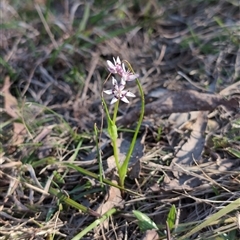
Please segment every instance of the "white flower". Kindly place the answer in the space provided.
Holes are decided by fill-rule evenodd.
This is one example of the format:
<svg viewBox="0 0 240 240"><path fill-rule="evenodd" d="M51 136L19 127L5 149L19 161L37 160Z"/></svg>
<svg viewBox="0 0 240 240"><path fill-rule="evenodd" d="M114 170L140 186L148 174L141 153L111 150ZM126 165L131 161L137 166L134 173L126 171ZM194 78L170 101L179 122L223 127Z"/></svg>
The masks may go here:
<svg viewBox="0 0 240 240"><path fill-rule="evenodd" d="M114 95L113 99L112 99L110 104L112 104L120 100L126 103L129 103L129 99L128 101L127 97L135 97L135 94L134 94L127 90L123 90L125 87L125 83L124 79L121 79L121 82L119 86L117 82L117 81L113 76L112 79L113 89L109 90L106 90L103 92L109 95L113 94Z"/></svg>
<svg viewBox="0 0 240 240"><path fill-rule="evenodd" d="M125 82L130 81L132 81L139 77L139 75L137 74L135 74L131 73L128 69L126 72L125 66L123 63L122 66L123 71L121 72L121 76Z"/></svg>
<svg viewBox="0 0 240 240"><path fill-rule="evenodd" d="M108 68L109 71L114 74L119 74L120 76L123 70L123 66L121 66L125 64L121 63L121 61L119 57L117 57L116 61L114 57L113 59L114 63L110 62L112 61L107 60Z"/></svg>
<svg viewBox="0 0 240 240"><path fill-rule="evenodd" d="M130 72L131 71L125 69L125 67L124 62L123 64L118 56L117 59L113 58L114 63L110 62L112 61L107 60L108 68L108 69L111 73L120 75L122 78L124 82L130 81L134 80L140 76L138 74L134 74Z"/></svg>

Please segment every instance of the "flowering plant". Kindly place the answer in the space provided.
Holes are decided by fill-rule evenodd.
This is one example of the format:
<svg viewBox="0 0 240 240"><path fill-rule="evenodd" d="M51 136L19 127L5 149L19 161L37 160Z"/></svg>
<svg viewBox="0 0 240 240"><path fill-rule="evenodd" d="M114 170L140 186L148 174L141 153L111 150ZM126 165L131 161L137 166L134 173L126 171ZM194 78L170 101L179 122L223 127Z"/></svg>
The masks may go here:
<svg viewBox="0 0 240 240"><path fill-rule="evenodd" d="M126 70L124 62L122 62L118 56L117 59L113 58L113 62L108 60L107 63L110 74L109 76L112 74L118 75L121 79L120 84L118 82L116 78L112 76L112 85L113 85L112 89L103 91L104 93L110 95L114 95L110 103L111 104L115 104L114 109L113 117L111 118L108 110L107 105L103 97L102 96L102 100L106 114L107 118L108 126L108 132L112 143L115 161L119 177L119 183L121 187L124 187L124 184L130 158L134 148L136 141L137 135L139 131L143 119L144 113L144 94L140 83L138 79L139 75L134 73L132 68L129 62L125 61L127 63L130 70ZM116 119L118 110L119 102L122 101L125 103L129 103L128 97L133 98L131 97L136 97L135 94L126 89L126 83L130 81L134 81L135 79L138 86L140 92L142 105L140 117L130 146L126 157L121 166L120 164L118 154L117 144L118 130L116 124Z"/></svg>

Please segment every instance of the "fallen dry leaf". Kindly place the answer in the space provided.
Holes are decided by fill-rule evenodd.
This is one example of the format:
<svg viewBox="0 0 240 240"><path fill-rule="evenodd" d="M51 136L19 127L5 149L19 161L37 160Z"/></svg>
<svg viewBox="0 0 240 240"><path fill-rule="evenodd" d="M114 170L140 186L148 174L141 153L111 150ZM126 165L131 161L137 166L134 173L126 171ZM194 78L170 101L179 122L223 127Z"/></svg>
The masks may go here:
<svg viewBox="0 0 240 240"><path fill-rule="evenodd" d="M18 107L18 103L15 97L14 98L10 92L10 87L11 85L9 76L8 75L5 79L3 89L2 87L2 92L4 96L4 109L6 113L10 116L14 118L16 118L18 117L18 113L17 109Z"/></svg>
<svg viewBox="0 0 240 240"><path fill-rule="evenodd" d="M178 190L184 188L187 190L191 190L193 188L197 186L201 183L201 180L192 175L186 173L188 168L196 161L200 159L205 143L205 139L204 135L207 125L207 111L202 111L204 112L199 112L196 122L192 126L192 131L188 140L180 149L177 153L175 158L172 161L170 166L172 170L173 176L177 179L172 179L165 177L165 182L167 189L171 189Z"/></svg>
<svg viewBox="0 0 240 240"><path fill-rule="evenodd" d="M158 236L157 230L153 229L154 230L147 230L142 238L142 240L155 240L159 239L159 234Z"/></svg>
<svg viewBox="0 0 240 240"><path fill-rule="evenodd" d="M17 100L10 92L10 87L11 85L9 76L8 75L5 79L3 89L2 87L2 92L4 96L4 109L7 114L13 118L16 119L19 117L18 112L18 104ZM17 145L21 144L24 140L24 138L26 135L26 131L25 127L22 123L16 122L14 122L13 125L13 132L12 143L13 145Z"/></svg>
<svg viewBox="0 0 240 240"><path fill-rule="evenodd" d="M173 91L167 90L159 97L159 99L151 103L145 104L145 116L152 114L158 114L160 117L164 114L168 114L180 112L201 111L210 111L214 110L218 106L222 105L231 110L236 110L239 106L239 102L235 99L227 99L220 95L211 94L205 93L200 93L196 91L192 90ZM125 125L133 123L137 121L140 113L140 108L135 108L119 120L118 124Z"/></svg>
<svg viewBox="0 0 240 240"><path fill-rule="evenodd" d="M191 125L191 121L195 120L196 119L198 114L199 114L199 111L190 111L192 112L178 113L173 113L169 116L168 120L171 122L175 122L174 123L175 128L181 128L179 129L186 128L188 127L185 125Z"/></svg>
<svg viewBox="0 0 240 240"><path fill-rule="evenodd" d="M14 122L13 125L13 132L12 141L12 145L18 145L22 143L23 143L24 139L26 135L26 131L25 126L21 123Z"/></svg>
<svg viewBox="0 0 240 240"><path fill-rule="evenodd" d="M101 204L97 210L97 214L98 212L101 216L102 215L112 208L114 207L118 207L119 205L123 203L123 198L122 200L121 192L118 188L111 186L110 186L107 193L106 194L104 202L105 201L102 205ZM104 228L107 229L108 227L108 220L105 220L103 223ZM117 181L113 180L111 181L115 184L117 184Z"/></svg>
<svg viewBox="0 0 240 240"><path fill-rule="evenodd" d="M175 163L176 164L184 166L190 166L192 165L194 160L198 160L201 156L201 154L204 148L205 140L204 134L206 129L207 123L207 112L199 112L199 114L196 121L192 126L192 131L188 140L181 148L177 153L175 158L173 159L171 163L171 167L174 168ZM174 171L174 176L179 177L178 173Z"/></svg>

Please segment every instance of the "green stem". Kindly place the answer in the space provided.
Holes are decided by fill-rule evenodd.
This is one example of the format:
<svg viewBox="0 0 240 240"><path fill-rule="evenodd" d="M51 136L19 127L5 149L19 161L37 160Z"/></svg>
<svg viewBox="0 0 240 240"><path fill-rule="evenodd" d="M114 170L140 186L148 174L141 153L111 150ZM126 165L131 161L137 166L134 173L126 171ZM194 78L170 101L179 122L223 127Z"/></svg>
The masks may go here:
<svg viewBox="0 0 240 240"><path fill-rule="evenodd" d="M120 169L120 165L118 155L119 153L117 145L117 137L118 139L117 132L117 128L115 124L116 120L119 103L119 101L117 101L115 105L114 112L113 120L111 120L107 106L105 101L103 97L102 100L105 110L107 116L108 124L108 132L110 136L113 148L114 153L114 157L116 165L119 174Z"/></svg>
<svg viewBox="0 0 240 240"><path fill-rule="evenodd" d="M117 139L115 138L116 139L112 139L113 150L114 154L115 161L118 172L119 173L120 173L120 169L121 169L118 156L119 154L118 148L117 145Z"/></svg>
<svg viewBox="0 0 240 240"><path fill-rule="evenodd" d="M102 102L105 110L106 116L107 114L107 119L109 125L112 121L110 117L110 116L106 103L104 98L102 98Z"/></svg>
<svg viewBox="0 0 240 240"><path fill-rule="evenodd" d="M114 109L113 122L114 125L116 122L116 121L118 110L120 100L118 100L115 104Z"/></svg>
<svg viewBox="0 0 240 240"><path fill-rule="evenodd" d="M128 167L128 164L131 156L134 149L134 148L136 141L138 133L140 129L141 124L143 120L145 108L145 102L144 93L140 83L138 79L136 81L138 86L141 97L141 111L138 123L136 128L135 131L131 144L126 157L122 165L119 173L120 185L122 188L124 185L124 183Z"/></svg>
<svg viewBox="0 0 240 240"><path fill-rule="evenodd" d="M112 142L114 154L115 161L118 172L119 174L120 168L119 157L119 153L117 145L117 138L112 137L114 138L110 139L112 140ZM115 104L114 109L113 120L112 120L114 125L115 125L118 111L119 103L119 99Z"/></svg>

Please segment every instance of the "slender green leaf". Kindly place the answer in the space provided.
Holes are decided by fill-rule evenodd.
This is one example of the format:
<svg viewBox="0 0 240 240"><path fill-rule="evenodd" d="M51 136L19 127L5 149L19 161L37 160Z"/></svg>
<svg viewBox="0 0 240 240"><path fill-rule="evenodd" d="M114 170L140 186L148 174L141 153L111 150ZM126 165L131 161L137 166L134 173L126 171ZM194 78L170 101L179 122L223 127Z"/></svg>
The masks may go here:
<svg viewBox="0 0 240 240"><path fill-rule="evenodd" d="M49 193L57 197L59 201L64 202L68 205L72 207L82 211L82 212L90 214L96 217L100 216L99 215L98 213L88 208L83 205L78 203L70 198L65 192L62 192L56 189L51 187L49 190Z"/></svg>
<svg viewBox="0 0 240 240"><path fill-rule="evenodd" d="M144 232L145 231L153 229L157 229L158 231L158 228L156 224L145 214L139 211L135 210L132 211L134 215L139 221L138 223L141 230L142 231Z"/></svg>
<svg viewBox="0 0 240 240"><path fill-rule="evenodd" d="M84 175L91 177L97 180L99 180L99 176L96 174L80 167L73 164L68 163L64 163L64 165L76 170L77 171L83 174ZM135 192L128 189L125 189L125 188L113 183L112 181L105 179L103 179L103 183L107 184L107 185L115 187L119 189L130 193L134 195L141 196L143 195L140 194Z"/></svg>
<svg viewBox="0 0 240 240"><path fill-rule="evenodd" d="M93 229L97 227L98 225L102 223L108 218L112 215L117 212L117 209L115 208L113 208L111 209L105 213L102 217L96 220L82 231L76 235L76 236L71 239L72 240L78 240L82 238L82 237L88 233Z"/></svg>
<svg viewBox="0 0 240 240"><path fill-rule="evenodd" d="M102 188L103 186L103 178L104 174L102 162L102 158L99 146L99 138L98 131L96 123L94 125L95 138L95 142L97 150L97 157L99 165L99 179L101 186Z"/></svg>
<svg viewBox="0 0 240 240"><path fill-rule="evenodd" d="M176 209L175 205L171 205L173 206L170 208L169 214L168 212L167 222L170 230L172 230L174 227L175 222L176 218Z"/></svg>
<svg viewBox="0 0 240 240"><path fill-rule="evenodd" d="M137 137L138 134L143 120L145 109L145 102L144 93L140 82L139 79L136 79L136 80L139 90L141 97L141 110L138 123L133 137L132 140L131 144L127 153L127 155L123 163L119 172L120 184L122 186L124 186L124 183L128 167L128 164L130 160L130 158L134 149ZM133 72L133 70L130 64L129 65L129 66L132 72Z"/></svg>
<svg viewBox="0 0 240 240"><path fill-rule="evenodd" d="M238 158L240 158L240 151L233 148L228 148L227 151L233 155Z"/></svg>

